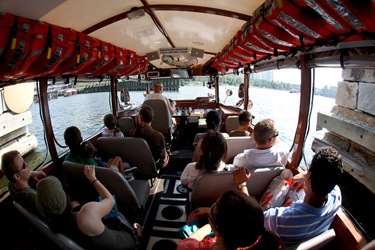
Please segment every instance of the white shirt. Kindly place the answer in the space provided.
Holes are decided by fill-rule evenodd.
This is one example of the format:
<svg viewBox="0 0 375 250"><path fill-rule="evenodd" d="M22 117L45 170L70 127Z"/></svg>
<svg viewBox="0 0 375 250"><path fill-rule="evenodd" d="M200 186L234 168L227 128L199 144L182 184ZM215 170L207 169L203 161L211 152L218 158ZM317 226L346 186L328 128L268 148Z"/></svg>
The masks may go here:
<svg viewBox="0 0 375 250"><path fill-rule="evenodd" d="M205 172L206 171L202 171L195 168L196 162L192 162L187 165L182 173L180 178L182 185L186 185L191 189L193 189L194 184L197 177L201 174ZM228 165L227 165L223 162L221 162L219 167L218 167L217 171L223 171L225 168L228 171L234 170L234 166L230 164Z"/></svg>
<svg viewBox="0 0 375 250"><path fill-rule="evenodd" d="M145 98L145 100L164 100L168 105L169 100L168 97L164 96L160 93L151 93L153 94L148 94Z"/></svg>
<svg viewBox="0 0 375 250"><path fill-rule="evenodd" d="M145 97L145 101L148 100L163 100L165 101L170 112L171 112L171 109L174 110L174 108L171 103L168 97L164 96L160 93L151 93L153 94L149 94ZM173 115L173 112L170 114Z"/></svg>
<svg viewBox="0 0 375 250"><path fill-rule="evenodd" d="M256 168L263 167L267 167L271 166L280 165L286 166L288 158L289 150L288 146L284 142L280 141L274 145L270 148L266 149L250 149L244 150L244 152L239 154L234 158L233 165L237 167L245 167L250 170Z"/></svg>

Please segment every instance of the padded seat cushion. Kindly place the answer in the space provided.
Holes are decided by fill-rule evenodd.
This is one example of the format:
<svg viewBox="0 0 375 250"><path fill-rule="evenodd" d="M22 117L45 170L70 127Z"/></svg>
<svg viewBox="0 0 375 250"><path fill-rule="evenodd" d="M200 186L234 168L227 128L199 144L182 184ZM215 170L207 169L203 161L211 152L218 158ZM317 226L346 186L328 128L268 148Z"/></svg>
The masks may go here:
<svg viewBox="0 0 375 250"><path fill-rule="evenodd" d="M150 189L149 184L147 180L133 180L128 182L122 174L109 168L100 167L96 167L96 176L103 185L108 189L111 194L115 195L118 208L121 213L130 221L137 221L144 211L147 200L146 195L148 196ZM91 200L98 201L98 193L84 175L83 168L84 170L84 164L82 164L64 161L62 166L63 172L67 182L67 189L73 198L77 199L83 202L87 202ZM135 182L132 184L129 182Z"/></svg>
<svg viewBox="0 0 375 250"><path fill-rule="evenodd" d="M135 179L127 182L129 183L129 184L133 190L140 204L142 204L143 207L145 207L148 197L150 193L150 187L147 180L139 180Z"/></svg>

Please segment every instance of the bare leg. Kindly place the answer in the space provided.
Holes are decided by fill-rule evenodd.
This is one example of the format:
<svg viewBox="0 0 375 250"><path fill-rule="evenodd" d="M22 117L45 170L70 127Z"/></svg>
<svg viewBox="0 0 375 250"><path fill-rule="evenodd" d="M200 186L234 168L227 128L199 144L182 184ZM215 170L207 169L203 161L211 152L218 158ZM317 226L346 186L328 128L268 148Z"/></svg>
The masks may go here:
<svg viewBox="0 0 375 250"><path fill-rule="evenodd" d="M111 166L112 165L113 165L117 167L122 174L124 174L124 168L123 163L121 157L117 156L113 159Z"/></svg>
<svg viewBox="0 0 375 250"><path fill-rule="evenodd" d="M110 158L107 163L108 166L111 166L113 164L113 160L115 159L111 158Z"/></svg>

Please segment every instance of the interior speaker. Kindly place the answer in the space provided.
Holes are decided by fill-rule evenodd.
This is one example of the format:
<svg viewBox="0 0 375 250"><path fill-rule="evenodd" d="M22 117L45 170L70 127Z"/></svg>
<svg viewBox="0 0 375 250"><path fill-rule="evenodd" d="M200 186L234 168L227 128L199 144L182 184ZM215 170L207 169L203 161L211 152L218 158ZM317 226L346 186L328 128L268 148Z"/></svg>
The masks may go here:
<svg viewBox="0 0 375 250"><path fill-rule="evenodd" d="M157 51L153 51L155 52L146 53L146 56L149 61L150 61L154 60L159 59L159 55Z"/></svg>
<svg viewBox="0 0 375 250"><path fill-rule="evenodd" d="M193 48L191 50L191 55L199 58L203 58L204 56L204 50Z"/></svg>

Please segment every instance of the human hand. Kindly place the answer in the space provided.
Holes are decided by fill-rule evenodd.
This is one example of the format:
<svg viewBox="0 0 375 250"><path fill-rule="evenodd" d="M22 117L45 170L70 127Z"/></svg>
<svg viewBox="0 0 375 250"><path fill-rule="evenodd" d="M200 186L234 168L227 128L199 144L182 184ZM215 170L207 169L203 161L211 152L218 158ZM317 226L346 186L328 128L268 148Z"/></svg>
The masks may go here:
<svg viewBox="0 0 375 250"><path fill-rule="evenodd" d="M195 217L203 217L207 216L207 215L209 212L210 208L208 207L201 207L199 208L198 208L193 211L192 212Z"/></svg>
<svg viewBox="0 0 375 250"><path fill-rule="evenodd" d="M31 172L31 177L33 181L37 182L42 179L46 177L46 175L42 170L38 170L36 171L31 171L30 174Z"/></svg>
<svg viewBox="0 0 375 250"><path fill-rule="evenodd" d="M85 165L84 172L85 175L90 182L92 182L96 179L95 170L95 166L89 165Z"/></svg>
<svg viewBox="0 0 375 250"><path fill-rule="evenodd" d="M306 173L304 172L302 172L296 175L292 178L292 190L297 191L298 191L305 185L306 177Z"/></svg>
<svg viewBox="0 0 375 250"><path fill-rule="evenodd" d="M241 183L247 182L251 175L248 169L247 168L239 167L241 168L237 168L233 173L234 177L234 181L236 185L243 184Z"/></svg>

